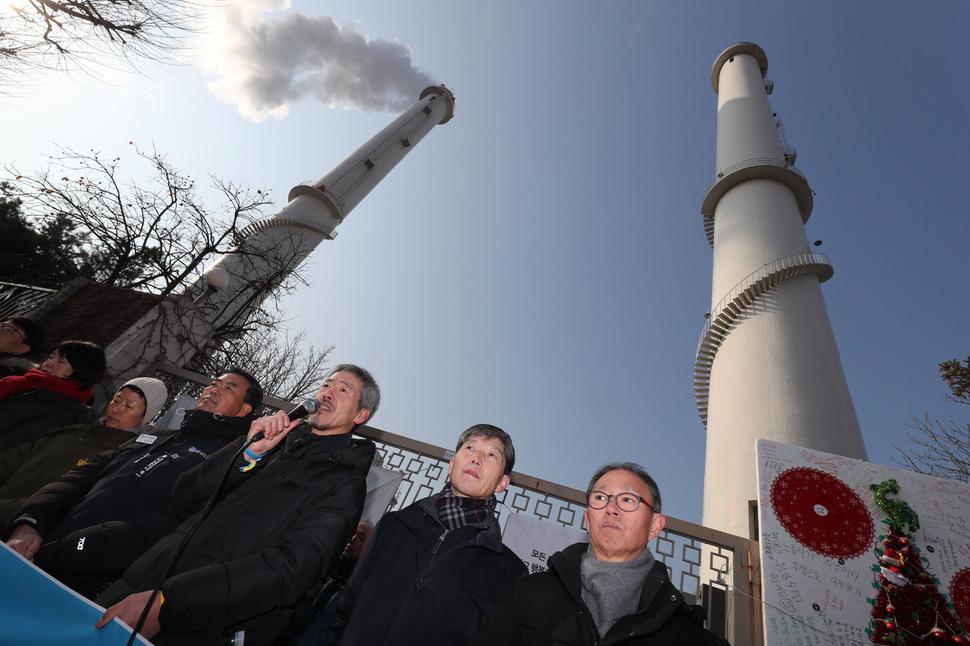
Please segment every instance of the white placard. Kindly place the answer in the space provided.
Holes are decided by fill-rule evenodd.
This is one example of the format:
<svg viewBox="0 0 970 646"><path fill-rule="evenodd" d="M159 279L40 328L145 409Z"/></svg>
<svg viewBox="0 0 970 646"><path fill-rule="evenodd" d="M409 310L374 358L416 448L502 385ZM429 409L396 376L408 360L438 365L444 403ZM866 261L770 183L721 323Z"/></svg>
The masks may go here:
<svg viewBox="0 0 970 646"><path fill-rule="evenodd" d="M837 644L872 644L871 633L895 617L897 630L910 620L902 615L908 601L889 602L889 595L899 595L905 580L890 588L890 580L901 571L913 576L913 568L927 576L927 584L920 587L910 586L906 594L924 604L938 592L943 601L920 626L908 625L905 629L929 641L933 629L957 635L970 626L970 508L970 485L759 439L758 456L761 561L764 608L765 645L806 646ZM902 523L906 537L891 531L893 517L885 510L907 507L918 516L918 530ZM899 484L899 493L889 493L880 505L871 486L892 480ZM905 551L902 564L896 556Z"/></svg>

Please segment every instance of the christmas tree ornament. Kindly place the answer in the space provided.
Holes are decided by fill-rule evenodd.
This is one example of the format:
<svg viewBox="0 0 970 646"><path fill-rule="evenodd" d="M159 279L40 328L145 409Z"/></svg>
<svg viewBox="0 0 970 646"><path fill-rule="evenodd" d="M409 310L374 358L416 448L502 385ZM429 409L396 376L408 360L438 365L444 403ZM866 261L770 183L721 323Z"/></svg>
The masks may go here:
<svg viewBox="0 0 970 646"><path fill-rule="evenodd" d="M892 479L871 486L876 506L888 516L883 522L889 526L889 534L880 541L884 549L874 549L879 563L872 568L878 574L873 586L879 590L874 599L869 599L874 606L868 632L873 643L900 646L913 646L948 642L963 643L966 630L957 617L958 611L938 589L939 580L927 572L925 563L929 562L919 553L906 529L914 532L919 529L919 517L905 500L888 497L899 494L900 488L896 480Z"/></svg>

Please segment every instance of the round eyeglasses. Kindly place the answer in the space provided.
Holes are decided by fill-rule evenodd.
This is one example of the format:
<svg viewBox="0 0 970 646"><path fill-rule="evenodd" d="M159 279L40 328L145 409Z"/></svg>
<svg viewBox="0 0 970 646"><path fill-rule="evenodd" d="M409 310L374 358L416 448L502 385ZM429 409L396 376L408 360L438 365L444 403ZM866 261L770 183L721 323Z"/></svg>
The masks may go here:
<svg viewBox="0 0 970 646"><path fill-rule="evenodd" d="M615 500L617 507L621 510L627 512L633 512L637 510L641 503L654 512L654 507L643 498L635 494L627 492L613 495L600 491L593 491L587 497L587 503L589 508L597 510L605 508L608 505L611 498Z"/></svg>
<svg viewBox="0 0 970 646"><path fill-rule="evenodd" d="M24 336L19 330L19 329L12 324L6 323L0 325L0 331L5 334L11 335L16 334L20 338L22 343L26 343L26 340Z"/></svg>

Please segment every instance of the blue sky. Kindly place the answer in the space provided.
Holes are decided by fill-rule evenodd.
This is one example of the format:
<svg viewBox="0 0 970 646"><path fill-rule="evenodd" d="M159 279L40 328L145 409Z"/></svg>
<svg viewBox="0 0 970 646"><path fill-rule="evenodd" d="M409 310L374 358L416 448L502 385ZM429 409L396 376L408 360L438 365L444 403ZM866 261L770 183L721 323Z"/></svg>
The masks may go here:
<svg viewBox="0 0 970 646"><path fill-rule="evenodd" d="M816 198L807 230L836 268L824 294L871 461L890 465L912 414L959 419L966 411L943 401L936 363L967 354L968 292L966 191L970 151L967 29L970 9L964 2L769 1L723 2L298 2L240 1L210 16L209 39L179 66L145 68L142 75L111 74L105 81L52 78L6 101L0 161L34 171L57 143L134 160L128 141L159 148L173 164L203 182L209 173L270 191L280 209L292 185L322 176L394 118L321 74L349 73L354 57L291 37L279 51L245 42L232 56L210 50L229 13L271 37L286 22L320 26L329 15L342 35L367 34L357 53L410 50L410 61L388 72L378 63L363 68L392 105L402 102L394 80L443 82L457 94L455 118L431 132L311 257L311 285L285 301L295 329L306 328L319 345L334 344L333 361L358 363L372 370L385 391L375 426L449 448L460 431L475 422L495 423L513 434L521 472L581 489L602 462L629 458L645 465L659 480L667 514L699 523L704 466L704 432L691 390L694 352L711 298L711 253L701 225L700 202L714 175L716 96L709 81L712 64L722 49L743 40L764 48L775 89L771 99ZM260 92L239 83L254 58L273 56L286 86L266 84ZM280 107L288 99L288 115L253 121L236 108Z"/></svg>

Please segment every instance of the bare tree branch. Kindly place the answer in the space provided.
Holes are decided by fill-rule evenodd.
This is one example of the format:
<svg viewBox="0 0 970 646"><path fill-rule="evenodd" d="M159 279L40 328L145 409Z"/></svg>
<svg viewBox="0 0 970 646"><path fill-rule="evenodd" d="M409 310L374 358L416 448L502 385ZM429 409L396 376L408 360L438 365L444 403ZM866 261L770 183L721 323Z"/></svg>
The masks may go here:
<svg viewBox="0 0 970 646"><path fill-rule="evenodd" d="M51 159L48 168L27 176L8 166L5 170L14 177L4 187L5 199L16 205L24 218L64 246L60 254L71 257L74 276L58 265L56 283L63 284L80 275L103 284L133 288L166 296L186 292L206 265L229 251L260 267L259 278L243 286L237 301L221 305L240 313L218 327L209 345L186 366L210 375L238 362L259 378L268 392L291 399L305 396L322 379L329 347L319 350L307 345L306 334L289 335L277 300L306 282L298 267L298 258L290 251L301 246L298 231L280 239L277 248L255 251L246 245L245 229L258 220L270 202L268 192L248 189L234 182L211 177L212 184L223 200L219 212L210 211L198 197L194 180L178 172L159 151L142 152L135 148L136 155L152 169L148 179L136 182L122 178L119 158L106 159L97 152L81 153L62 146ZM203 301L192 306L204 311L218 306ZM173 330L178 321L158 320L157 324ZM206 312L208 321L220 320L219 312Z"/></svg>
<svg viewBox="0 0 970 646"><path fill-rule="evenodd" d="M120 158L105 160L98 152L82 153L63 146L51 159L48 168L33 175L23 175L10 166L5 170L15 177L13 197L22 201L22 210L27 218L36 223L63 216L70 220L78 252L85 259L85 275L103 284L131 287L165 295L178 291L189 284L204 262L233 249L241 229L255 221L269 202L266 192L246 190L238 185L213 178L213 184L223 197L225 208L217 214L206 208L198 197L194 180L181 174L156 149L147 154L136 149L136 154L152 168L151 180L136 182L122 180L119 175Z"/></svg>
<svg viewBox="0 0 970 646"><path fill-rule="evenodd" d="M203 374L216 374L237 365L250 372L260 381L265 391L290 401L300 400L313 394L326 375L328 356L334 346L329 346L319 349L307 342L306 333L302 332L292 336L288 333L278 334L273 327L263 326L230 344L222 344L213 351L197 357L186 367Z"/></svg>
<svg viewBox="0 0 970 646"><path fill-rule="evenodd" d="M893 445L902 456L896 462L913 471L970 484L970 424L961 425L951 421L945 423L930 418L926 412L922 418L914 416L907 426L919 432L915 434L907 433L907 439L914 448ZM943 396L943 400L970 406L970 356L966 361L950 360L939 364L941 376L952 392Z"/></svg>
<svg viewBox="0 0 970 646"><path fill-rule="evenodd" d="M23 0L0 15L0 78L6 77L5 87L11 86L10 79L17 75L47 70L95 72L103 67L117 67L118 63L134 68L140 61L167 62L183 45L186 37L200 18L203 7L192 0Z"/></svg>

